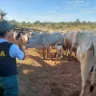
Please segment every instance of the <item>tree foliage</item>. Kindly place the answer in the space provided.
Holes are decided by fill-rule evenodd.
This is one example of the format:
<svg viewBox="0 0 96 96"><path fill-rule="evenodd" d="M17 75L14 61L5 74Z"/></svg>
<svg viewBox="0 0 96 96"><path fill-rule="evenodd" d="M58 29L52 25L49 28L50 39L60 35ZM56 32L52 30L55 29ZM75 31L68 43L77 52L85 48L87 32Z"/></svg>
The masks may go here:
<svg viewBox="0 0 96 96"><path fill-rule="evenodd" d="M0 9L0 19L4 19L4 18L7 14L5 11Z"/></svg>
<svg viewBox="0 0 96 96"><path fill-rule="evenodd" d="M40 30L44 29L49 30L51 29L56 30L87 30L85 29L90 30L96 30L96 22L86 21L81 21L78 19L74 20L76 21L64 22L65 21L59 22L41 22L38 20L32 23L30 20L30 22L28 21L29 22L22 21L24 22L19 22L15 20L9 20L8 22L17 26L18 27L31 28ZM5 19L5 17L7 14L4 10L0 10L0 19Z"/></svg>
<svg viewBox="0 0 96 96"><path fill-rule="evenodd" d="M82 21L82 22L78 19L76 19L76 20L72 22L73 21L67 22L62 21L64 22L41 22L38 20L32 23L30 22L25 23L27 22L23 22L21 23L14 20L9 21L13 24L15 24L19 27L20 26L25 27L29 27L34 28L37 29L35 28L40 29L40 27L42 31L43 28L57 30L59 29L64 30L66 29L71 30L75 29L73 30L87 30L85 29L90 30L96 30L96 22L87 21L89 22L85 21Z"/></svg>

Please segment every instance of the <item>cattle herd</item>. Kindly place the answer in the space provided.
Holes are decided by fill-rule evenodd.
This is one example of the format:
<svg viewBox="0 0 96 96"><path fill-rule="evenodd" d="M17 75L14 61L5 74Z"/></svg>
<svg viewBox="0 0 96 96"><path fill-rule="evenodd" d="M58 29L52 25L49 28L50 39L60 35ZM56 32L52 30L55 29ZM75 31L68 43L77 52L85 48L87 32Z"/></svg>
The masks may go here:
<svg viewBox="0 0 96 96"><path fill-rule="evenodd" d="M86 30L87 31L80 30L82 31L72 32L74 31L70 32L63 33L57 32L52 33L42 32L29 32L25 33L21 32L18 33L14 32L14 38L16 39L20 38L24 38L25 41L24 45L26 46L26 50L28 48L37 48L35 49L43 50L43 54L47 49L47 54L45 55L44 53L44 59L48 57L49 54L51 60L52 58L50 50L50 46L54 48L56 51L56 58L58 58L59 54L62 59L63 55L65 49L65 56L66 54L68 58L66 59L70 59L70 57L72 53L72 51L74 51L76 56L79 61L81 65L81 70L82 84L82 88L80 96L83 96L85 88L86 82L88 78L88 75L91 71L92 73L92 75L90 89L90 95L92 96L92 94L94 87L96 71L96 32L94 31L88 31Z"/></svg>

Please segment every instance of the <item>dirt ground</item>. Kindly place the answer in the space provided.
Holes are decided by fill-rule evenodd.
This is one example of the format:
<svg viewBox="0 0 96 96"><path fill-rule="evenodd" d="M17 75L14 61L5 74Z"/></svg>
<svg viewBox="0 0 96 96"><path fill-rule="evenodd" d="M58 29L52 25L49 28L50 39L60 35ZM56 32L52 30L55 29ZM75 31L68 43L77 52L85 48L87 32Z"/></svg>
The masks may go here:
<svg viewBox="0 0 96 96"><path fill-rule="evenodd" d="M47 60L43 60L39 54L35 49L28 49L30 50L26 50L27 56L25 60L23 61L18 61L17 59L18 65L19 81L19 85L20 91L19 96L79 96L81 89L81 79L80 68L80 64L75 58L71 58L70 61L67 62L63 60L64 61L60 62L60 59L57 64L53 63L56 61ZM90 75L89 78L87 82L87 86L86 90L84 94L84 96L90 96L89 93L90 79ZM96 87L93 93L93 96L96 96ZM96 84L94 85L96 86Z"/></svg>

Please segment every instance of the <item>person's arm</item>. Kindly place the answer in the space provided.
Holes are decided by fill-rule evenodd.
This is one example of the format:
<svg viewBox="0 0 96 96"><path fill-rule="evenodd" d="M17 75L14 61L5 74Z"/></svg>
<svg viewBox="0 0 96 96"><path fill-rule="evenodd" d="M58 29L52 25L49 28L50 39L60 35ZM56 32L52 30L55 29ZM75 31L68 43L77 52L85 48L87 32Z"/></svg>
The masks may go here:
<svg viewBox="0 0 96 96"><path fill-rule="evenodd" d="M20 60L24 60L25 56L24 52L20 50L20 48L15 44L14 44L10 47L10 51L9 52L11 57L16 58L18 58Z"/></svg>

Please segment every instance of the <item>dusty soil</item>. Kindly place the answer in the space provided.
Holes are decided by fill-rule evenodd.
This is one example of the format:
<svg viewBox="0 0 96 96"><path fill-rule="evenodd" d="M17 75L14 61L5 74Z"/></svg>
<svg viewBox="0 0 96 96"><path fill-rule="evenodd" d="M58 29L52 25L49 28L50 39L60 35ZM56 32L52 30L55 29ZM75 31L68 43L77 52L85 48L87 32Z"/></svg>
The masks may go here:
<svg viewBox="0 0 96 96"><path fill-rule="evenodd" d="M25 60L23 61L18 61L17 59L18 65L19 81L19 85L20 91L19 96L79 96L81 89L81 80L80 67L80 63L75 59L77 58L71 58L70 61L67 62L63 60L62 62L59 60L56 65L54 62L56 61L46 60L42 60L42 59L38 52L34 49L28 49L27 51L26 49L27 56ZM90 79L90 75L89 78L87 82L87 87L84 96L90 96L89 93ZM96 96L96 87L93 93L93 96ZM96 84L94 85L96 86Z"/></svg>

